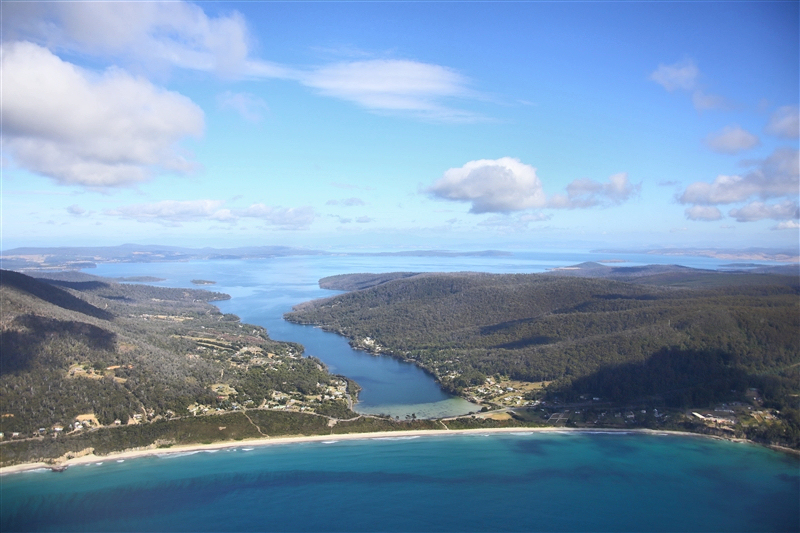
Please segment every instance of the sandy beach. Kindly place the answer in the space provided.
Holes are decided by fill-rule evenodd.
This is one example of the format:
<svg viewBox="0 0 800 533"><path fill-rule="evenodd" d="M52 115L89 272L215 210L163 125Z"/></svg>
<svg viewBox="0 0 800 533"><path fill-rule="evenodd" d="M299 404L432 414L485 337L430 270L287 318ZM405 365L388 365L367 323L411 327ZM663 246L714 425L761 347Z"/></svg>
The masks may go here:
<svg viewBox="0 0 800 533"><path fill-rule="evenodd" d="M66 467L99 462L132 459L141 457L225 449L229 448L250 447L313 442L395 438L468 434L521 433L544 432L607 432L663 434L703 437L708 436L683 432L662 430L610 428L603 429L552 427L518 427L514 428L497 428L450 430L424 430L392 431L305 436L292 436L224 441L207 444L174 445L168 448L150 448L129 450L105 455L89 454L54 463L25 463L0 468L0 475L8 474L38 469L50 469L54 467ZM740 439L736 441L747 442Z"/></svg>

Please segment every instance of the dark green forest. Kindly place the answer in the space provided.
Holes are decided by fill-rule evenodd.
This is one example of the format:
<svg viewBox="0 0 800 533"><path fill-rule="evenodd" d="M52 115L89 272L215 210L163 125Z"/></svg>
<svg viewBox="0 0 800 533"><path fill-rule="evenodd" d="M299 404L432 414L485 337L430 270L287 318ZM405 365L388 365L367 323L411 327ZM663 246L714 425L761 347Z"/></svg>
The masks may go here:
<svg viewBox="0 0 800 533"><path fill-rule="evenodd" d="M661 267L650 270L638 269L627 276L583 277L573 275L451 273L340 276L321 280L321 286L337 289L366 288L297 306L286 318L297 323L314 324L349 337L353 346L413 361L433 373L445 388L455 393L495 375L531 382L549 381L546 399L572 402L583 396L599 397L617 404L644 401L673 408L706 407L718 402L743 400L749 388L760 389L767 406L780 410L788 421L797 419L800 375L800 279L792 275L732 273ZM791 438L800 442L800 425Z"/></svg>

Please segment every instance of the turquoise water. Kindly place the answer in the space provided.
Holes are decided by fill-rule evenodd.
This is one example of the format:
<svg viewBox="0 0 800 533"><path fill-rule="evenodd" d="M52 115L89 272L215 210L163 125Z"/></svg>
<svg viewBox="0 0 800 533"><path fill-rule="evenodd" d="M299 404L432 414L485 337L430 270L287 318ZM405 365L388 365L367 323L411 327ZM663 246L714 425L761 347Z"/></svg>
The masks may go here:
<svg viewBox="0 0 800 533"><path fill-rule="evenodd" d="M798 459L752 445L715 441L696 437L598 433L520 434L454 435L277 445L181 455L169 455L72 467L60 474L43 471L7 475L2 478L2 531L748 531L797 531L800 526Z"/></svg>

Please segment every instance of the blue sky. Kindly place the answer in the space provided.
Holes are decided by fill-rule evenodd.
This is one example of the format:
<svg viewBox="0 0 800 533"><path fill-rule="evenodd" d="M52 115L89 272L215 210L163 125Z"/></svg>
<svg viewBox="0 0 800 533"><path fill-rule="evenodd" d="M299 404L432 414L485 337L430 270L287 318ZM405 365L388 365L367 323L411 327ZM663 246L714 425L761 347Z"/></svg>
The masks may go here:
<svg viewBox="0 0 800 533"><path fill-rule="evenodd" d="M2 249L31 245L113 245L129 242L205 246L284 245L336 249L483 249L715 247L798 247L798 115L800 66L798 2L86 2L2 2Z"/></svg>

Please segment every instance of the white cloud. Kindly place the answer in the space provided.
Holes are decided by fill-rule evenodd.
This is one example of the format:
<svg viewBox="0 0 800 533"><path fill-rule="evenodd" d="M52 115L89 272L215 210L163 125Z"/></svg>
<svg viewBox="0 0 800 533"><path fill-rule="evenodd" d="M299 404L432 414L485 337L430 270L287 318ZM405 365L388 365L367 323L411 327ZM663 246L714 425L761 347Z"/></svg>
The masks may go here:
<svg viewBox="0 0 800 533"><path fill-rule="evenodd" d="M359 198L355 197L345 199L341 200L328 200L325 205L341 205L350 207L355 206L361 206L365 205L365 202Z"/></svg>
<svg viewBox="0 0 800 533"><path fill-rule="evenodd" d="M628 200L633 195L639 193L642 184L631 185L626 172L611 175L608 182L602 183L584 178L575 180L568 185L566 195L557 194L551 197L546 206L552 208L564 208L568 209L585 208L601 205L616 205Z"/></svg>
<svg viewBox="0 0 800 533"><path fill-rule="evenodd" d="M700 71L692 60L684 60L684 61L669 65L660 64L658 68L650 75L650 79L661 85L667 90L671 92L677 89L690 90L694 88Z"/></svg>
<svg viewBox="0 0 800 533"><path fill-rule="evenodd" d="M240 114L245 120L256 123L262 120L262 112L267 112L269 109L264 100L251 94L245 93L234 93L230 91L226 91L225 93L218 95L217 100L221 109L228 109L233 110Z"/></svg>
<svg viewBox="0 0 800 533"><path fill-rule="evenodd" d="M483 119L479 115L453 107L447 103L454 98L474 98L475 94L467 88L468 80L455 70L440 65L404 59L377 59L339 62L312 68L289 66L254 58L252 54L253 43L243 16L235 11L214 17L207 15L200 6L184 2L4 2L3 32L6 39L29 40L56 50L63 50L128 64L138 72L161 72L170 68L179 68L213 73L224 78L249 79L277 78L296 81L325 95L350 101L370 110L405 114L429 120L452 122L472 122ZM224 98L226 104L252 120L264 109L262 103L248 96Z"/></svg>
<svg viewBox="0 0 800 533"><path fill-rule="evenodd" d="M246 209L238 212L238 216L256 218L270 225L277 226L281 229L292 230L307 229L316 217L314 210L310 207L288 208L269 206L260 203L252 205Z"/></svg>
<svg viewBox="0 0 800 533"><path fill-rule="evenodd" d="M762 202L753 202L739 209L733 209L728 213L739 222L748 222L766 219L783 220L797 219L800 218L800 210L796 201L787 200L778 204L766 204Z"/></svg>
<svg viewBox="0 0 800 533"><path fill-rule="evenodd" d="M307 229L316 216L312 207L288 208L269 206L260 203L254 204L245 209L233 210L223 207L225 202L220 200L197 200L185 201L165 200L159 202L126 206L113 210L108 210L103 213L110 216L117 216L142 222L154 222L166 225L177 226L184 222L215 221L220 222L235 223L242 218L254 218L280 229Z"/></svg>
<svg viewBox="0 0 800 533"><path fill-rule="evenodd" d="M467 80L454 70L438 65L406 60L382 59L337 63L295 75L302 84L318 90L322 94L347 100L372 110L410 112L430 118L445 120L474 120L477 116L444 105L441 101L448 98L468 96Z"/></svg>
<svg viewBox="0 0 800 533"><path fill-rule="evenodd" d="M1 49L3 77L3 144L11 153L16 164L65 184L102 188L134 184L148 179L156 171L188 172L194 166L176 149L176 143L187 135L200 136L203 130L203 113L191 100L177 93L163 90L140 78L135 78L120 69L112 68L98 75L61 60L46 49L28 42L5 43Z"/></svg>
<svg viewBox="0 0 800 533"><path fill-rule="evenodd" d="M183 222L192 222L210 219L222 221L232 221L233 217L227 209L220 209L224 202L216 200L199 200L185 201L165 200L160 202L145 204L137 204L126 206L113 210L103 212L107 215L136 220L140 222L154 222L171 226L178 226Z"/></svg>
<svg viewBox="0 0 800 533"><path fill-rule="evenodd" d="M469 212L476 213L496 212L504 213L534 208L543 207L546 201L540 180L536 175L536 169L513 158L506 157L495 160L478 160L469 162L459 168L452 168L446 171L443 176L425 191L436 197L448 200L471 202L472 206Z"/></svg>
<svg viewBox="0 0 800 533"><path fill-rule="evenodd" d="M4 18L3 29L7 38L33 40L52 48L73 50L98 56L122 58L146 68L166 66L213 72L228 77L252 76L263 77L283 77L286 70L279 66L249 58L250 39L244 18L236 12L216 17L208 17L200 6L184 2L85 2L15 3L4 4Z"/></svg>
<svg viewBox="0 0 800 533"><path fill-rule="evenodd" d="M680 203L706 205L735 203L745 201L752 197L758 197L762 199L777 198L785 196L796 198L800 192L800 163L798 159L798 151L790 148L778 148L765 160L751 161L757 167L743 176L735 176L720 175L712 183L698 182L689 185L679 198Z"/></svg>
<svg viewBox="0 0 800 533"><path fill-rule="evenodd" d="M685 214L687 219L694 220L713 221L721 219L723 215L717 207L711 206L706 206L696 205L686 209Z"/></svg>
<svg viewBox="0 0 800 533"><path fill-rule="evenodd" d="M778 224L769 229L775 230L794 229L800 229L800 222L793 220L788 220L790 221L785 221Z"/></svg>
<svg viewBox="0 0 800 533"><path fill-rule="evenodd" d="M754 147L760 144L758 137L748 132L736 124L731 126L727 126L720 131L707 136L704 142L707 147L715 152L729 154L736 154Z"/></svg>
<svg viewBox="0 0 800 533"><path fill-rule="evenodd" d="M357 218L356 217L356 222L359 223L370 223L376 220L372 218L367 216L362 216Z"/></svg>
<svg viewBox="0 0 800 533"><path fill-rule="evenodd" d="M779 108L771 115L770 120L765 129L766 133L783 138L796 139L800 136L800 109L796 106L784 106Z"/></svg>

